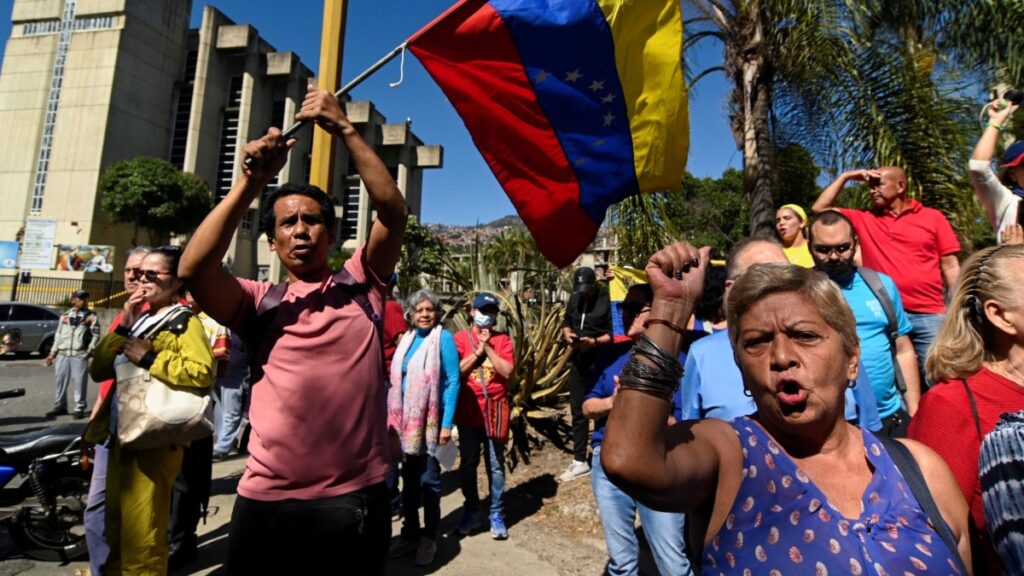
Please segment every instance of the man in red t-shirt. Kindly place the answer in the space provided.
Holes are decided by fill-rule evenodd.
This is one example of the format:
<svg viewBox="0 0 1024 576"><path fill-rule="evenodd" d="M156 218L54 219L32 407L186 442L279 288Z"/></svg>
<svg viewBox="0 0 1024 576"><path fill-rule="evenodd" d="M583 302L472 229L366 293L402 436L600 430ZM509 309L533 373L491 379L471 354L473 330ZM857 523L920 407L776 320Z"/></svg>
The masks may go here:
<svg viewBox="0 0 1024 576"><path fill-rule="evenodd" d="M873 206L867 210L839 208L853 223L860 240L861 265L882 272L891 277L896 285L913 328L910 336L917 354L922 383L926 382L924 374L924 363L928 350L940 327L946 310L944 290L952 288L959 273L958 255L960 244L946 217L938 210L926 207L907 196L907 177L902 167L886 166L875 169L856 170L843 173L823 191L811 209L816 213L835 208L836 198L848 182L864 182L868 185Z"/></svg>
<svg viewBox="0 0 1024 576"><path fill-rule="evenodd" d="M493 539L504 540L509 536L504 523L503 494L504 490L504 459L505 445L488 437L485 420L487 398L500 400L506 397L507 378L512 374L514 358L513 344L508 335L494 330L500 306L496 295L484 292L475 297L471 312L473 319L471 327L458 333L454 337L460 358L461 385L455 415L455 423L458 427L459 437L461 486L464 498L463 516L457 529L465 536L479 526L479 498L476 473L482 448L487 458L486 468L490 492L489 522Z"/></svg>

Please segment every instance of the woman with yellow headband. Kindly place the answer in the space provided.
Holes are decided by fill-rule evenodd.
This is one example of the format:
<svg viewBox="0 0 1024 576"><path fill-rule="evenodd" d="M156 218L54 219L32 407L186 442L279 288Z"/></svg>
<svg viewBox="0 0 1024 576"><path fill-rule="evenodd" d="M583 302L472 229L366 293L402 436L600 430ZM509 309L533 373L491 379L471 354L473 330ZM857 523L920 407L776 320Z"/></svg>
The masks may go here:
<svg viewBox="0 0 1024 576"><path fill-rule="evenodd" d="M776 230L782 240L785 253L790 263L807 268L814 268L814 262L811 256L807 240L807 217L803 208L795 204L786 204L778 209L776 216Z"/></svg>

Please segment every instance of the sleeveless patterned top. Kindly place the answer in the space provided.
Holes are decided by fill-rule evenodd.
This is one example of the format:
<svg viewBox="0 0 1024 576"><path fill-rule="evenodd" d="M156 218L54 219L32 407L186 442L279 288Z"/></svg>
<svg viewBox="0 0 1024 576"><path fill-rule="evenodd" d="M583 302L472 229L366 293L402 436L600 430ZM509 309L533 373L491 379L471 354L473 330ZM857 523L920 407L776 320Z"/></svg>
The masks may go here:
<svg viewBox="0 0 1024 576"><path fill-rule="evenodd" d="M960 575L952 553L932 526L885 450L870 432L863 430L865 452L874 472L862 499L860 517L852 520L843 517L822 492L756 422L745 416L730 422L740 439L744 459L743 480L732 509L720 531L703 551L702 573L707 576L723 574L763 575L767 576L848 574L876 576L930 574Z"/></svg>

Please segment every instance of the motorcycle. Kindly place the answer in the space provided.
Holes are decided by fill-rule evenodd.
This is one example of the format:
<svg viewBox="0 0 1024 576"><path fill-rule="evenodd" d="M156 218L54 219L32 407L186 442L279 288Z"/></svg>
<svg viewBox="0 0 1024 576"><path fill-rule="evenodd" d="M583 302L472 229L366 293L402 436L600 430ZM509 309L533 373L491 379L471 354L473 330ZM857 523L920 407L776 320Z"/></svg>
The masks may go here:
<svg viewBox="0 0 1024 576"><path fill-rule="evenodd" d="M91 474L88 461L81 455L81 438L85 424L67 424L19 433L0 433L0 520L7 528L12 540L25 555L38 560L68 562L87 556L84 516ZM0 392L0 399L24 396L24 388Z"/></svg>

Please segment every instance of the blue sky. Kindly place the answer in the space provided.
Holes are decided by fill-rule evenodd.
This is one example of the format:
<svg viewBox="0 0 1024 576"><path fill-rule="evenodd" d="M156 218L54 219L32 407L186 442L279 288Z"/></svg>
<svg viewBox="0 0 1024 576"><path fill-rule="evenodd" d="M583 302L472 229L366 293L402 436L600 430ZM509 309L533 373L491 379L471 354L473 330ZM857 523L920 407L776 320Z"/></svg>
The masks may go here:
<svg viewBox="0 0 1024 576"><path fill-rule="evenodd" d="M400 79L400 63L397 59L372 76L352 93L353 99L373 101L391 123L413 118L413 131L427 144L442 144L445 149L444 168L425 171L422 221L456 224L484 223L515 211L474 146L463 124L441 91L411 54L405 54L403 85L393 89L387 85ZM345 83L444 11L455 0L348 0L348 17L342 77ZM323 1L319 0L215 0L211 2L193 1L192 24L198 26L204 4L213 5L237 23L251 23L277 50L294 50L311 70L317 70ZM687 170L698 176L717 176L729 166L740 168L743 156L737 152L727 123L724 104L728 87L723 76L717 72L702 79L690 99L691 142ZM708 41L706 50L698 55L694 70L719 63L721 53ZM9 38L12 0L0 0L0 38Z"/></svg>

